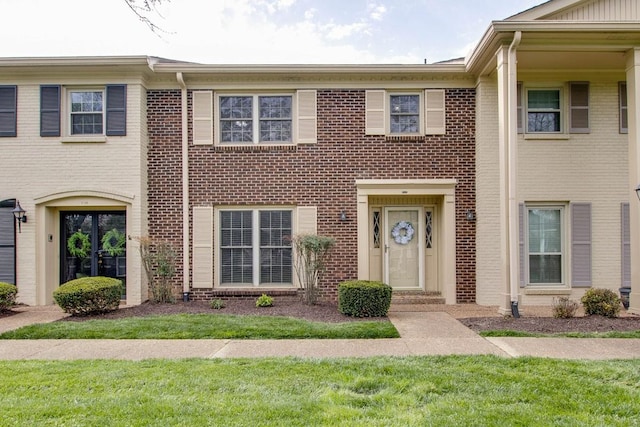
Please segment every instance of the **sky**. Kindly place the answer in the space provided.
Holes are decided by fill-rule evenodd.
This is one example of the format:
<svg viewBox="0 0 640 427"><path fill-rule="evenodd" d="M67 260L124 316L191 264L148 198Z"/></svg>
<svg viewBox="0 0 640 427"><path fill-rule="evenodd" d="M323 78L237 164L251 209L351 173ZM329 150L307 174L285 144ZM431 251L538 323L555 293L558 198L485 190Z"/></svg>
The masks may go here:
<svg viewBox="0 0 640 427"><path fill-rule="evenodd" d="M544 2L544 0L166 0L147 16L163 31L153 32L129 9L124 0L0 0L0 13L3 18L0 27L0 57L69 56L103 56L146 55L207 64L424 64L466 56L479 40L493 20L500 20Z"/></svg>

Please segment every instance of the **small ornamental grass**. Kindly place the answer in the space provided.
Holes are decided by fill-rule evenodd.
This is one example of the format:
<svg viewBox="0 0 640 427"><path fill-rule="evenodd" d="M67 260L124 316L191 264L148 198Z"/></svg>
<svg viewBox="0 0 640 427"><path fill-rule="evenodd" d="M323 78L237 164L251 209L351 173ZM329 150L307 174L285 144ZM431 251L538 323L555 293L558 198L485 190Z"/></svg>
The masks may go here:
<svg viewBox="0 0 640 427"><path fill-rule="evenodd" d="M4 282L0 282L0 312L8 309L12 307L15 303L17 292L17 286Z"/></svg>
<svg viewBox="0 0 640 427"><path fill-rule="evenodd" d="M117 279L106 277L96 276L98 277L85 277L67 282L53 292L53 297L55 301L65 312L75 316L80 316L92 314L97 314L106 312L116 310L120 303L122 282Z"/></svg>
<svg viewBox="0 0 640 427"><path fill-rule="evenodd" d="M619 316L621 301L617 294L608 289L600 288L593 288L586 291L581 300L586 315L600 315L605 317L614 318Z"/></svg>
<svg viewBox="0 0 640 427"><path fill-rule="evenodd" d="M556 318L566 319L575 317L575 314L580 305L576 301L572 300L567 297L560 297L558 298L554 298L553 305L553 317Z"/></svg>

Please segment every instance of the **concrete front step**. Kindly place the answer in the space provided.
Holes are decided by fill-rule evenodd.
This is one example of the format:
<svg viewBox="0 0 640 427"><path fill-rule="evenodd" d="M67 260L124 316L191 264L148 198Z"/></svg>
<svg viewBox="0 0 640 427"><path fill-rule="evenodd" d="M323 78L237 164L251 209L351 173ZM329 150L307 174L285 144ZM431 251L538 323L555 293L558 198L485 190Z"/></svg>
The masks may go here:
<svg viewBox="0 0 640 427"><path fill-rule="evenodd" d="M437 293L416 292L400 291L394 291L392 294L391 305L408 305L431 304L445 304L445 298Z"/></svg>

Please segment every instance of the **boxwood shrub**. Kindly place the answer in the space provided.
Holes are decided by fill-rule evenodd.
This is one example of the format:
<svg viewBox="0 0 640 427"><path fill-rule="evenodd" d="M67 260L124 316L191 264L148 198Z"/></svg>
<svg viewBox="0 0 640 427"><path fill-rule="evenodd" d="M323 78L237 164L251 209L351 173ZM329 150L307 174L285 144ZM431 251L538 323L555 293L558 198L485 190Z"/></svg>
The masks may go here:
<svg viewBox="0 0 640 427"><path fill-rule="evenodd" d="M17 286L4 282L0 282L0 312L8 309L15 304L16 297L17 293Z"/></svg>
<svg viewBox="0 0 640 427"><path fill-rule="evenodd" d="M349 316L360 317L381 317L386 316L391 302L392 288L386 284L376 281L354 280L340 283L338 289L338 308L341 313Z"/></svg>
<svg viewBox="0 0 640 427"><path fill-rule="evenodd" d="M600 315L605 317L614 318L619 316L621 301L617 294L609 289L599 288L592 288L587 290L581 299L584 309L585 315Z"/></svg>
<svg viewBox="0 0 640 427"><path fill-rule="evenodd" d="M122 282L114 278L96 276L98 277L84 277L66 282L53 292L54 301L66 312L74 316L79 316L102 313L115 310L117 309L120 303Z"/></svg>

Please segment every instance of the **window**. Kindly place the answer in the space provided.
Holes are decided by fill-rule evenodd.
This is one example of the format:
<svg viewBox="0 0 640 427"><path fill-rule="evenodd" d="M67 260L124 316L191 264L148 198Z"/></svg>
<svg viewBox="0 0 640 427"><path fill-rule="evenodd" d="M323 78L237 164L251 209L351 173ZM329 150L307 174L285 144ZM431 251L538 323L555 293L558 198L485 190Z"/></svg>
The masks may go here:
<svg viewBox="0 0 640 427"><path fill-rule="evenodd" d="M292 114L293 110L293 97L288 95L274 95L264 96L253 95L249 96L219 96L219 107L220 141L224 143L255 143L292 143L293 139Z"/></svg>
<svg viewBox="0 0 640 427"><path fill-rule="evenodd" d="M547 284L563 284L563 275L564 242L563 235L563 207L529 207L527 209L527 239L528 283L532 285Z"/></svg>
<svg viewBox="0 0 640 427"><path fill-rule="evenodd" d="M99 135L116 136L126 136L126 85L107 85L103 88L95 89L66 89L61 86L53 85L45 85L40 87L40 133L42 137L61 136L61 129L65 129L65 135L76 136L88 135L93 136ZM61 126L61 120L69 123L65 126Z"/></svg>
<svg viewBox="0 0 640 427"><path fill-rule="evenodd" d="M446 93L444 89L427 89L410 93L389 92L385 90L366 90L365 95L365 135L389 135L393 136L408 135L446 135Z"/></svg>
<svg viewBox="0 0 640 427"><path fill-rule="evenodd" d="M620 119L619 126L619 132L623 134L628 133L628 117L627 94L627 86L626 82L619 82L619 115Z"/></svg>
<svg viewBox="0 0 640 427"><path fill-rule="evenodd" d="M418 133L420 130L420 95L390 95L390 133L395 134L403 134Z"/></svg>
<svg viewBox="0 0 640 427"><path fill-rule="evenodd" d="M17 86L0 86L0 137L13 137L17 136Z"/></svg>
<svg viewBox="0 0 640 427"><path fill-rule="evenodd" d="M292 210L220 210L220 282L222 286L235 285L292 285L293 281L292 247L290 240L292 233Z"/></svg>
<svg viewBox="0 0 640 427"><path fill-rule="evenodd" d="M561 132L561 108L560 89L527 89L527 132L532 133L540 132L545 133Z"/></svg>
<svg viewBox="0 0 640 427"><path fill-rule="evenodd" d="M70 99L70 133L74 135L95 134L99 135L103 133L103 91L72 91L69 93Z"/></svg>

